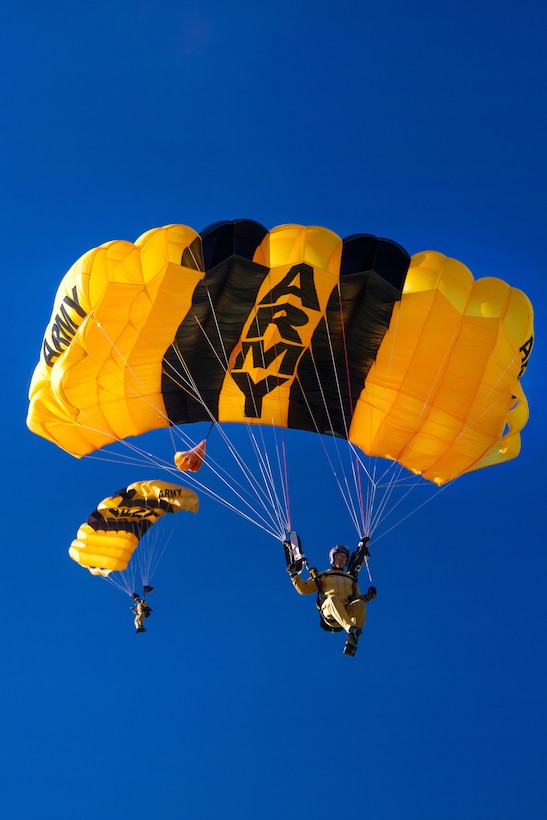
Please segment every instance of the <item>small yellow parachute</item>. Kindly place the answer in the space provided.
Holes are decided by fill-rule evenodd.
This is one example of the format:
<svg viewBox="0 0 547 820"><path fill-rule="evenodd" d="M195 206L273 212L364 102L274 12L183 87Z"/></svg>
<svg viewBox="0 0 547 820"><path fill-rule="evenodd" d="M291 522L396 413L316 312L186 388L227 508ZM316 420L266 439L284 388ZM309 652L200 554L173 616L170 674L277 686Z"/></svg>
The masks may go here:
<svg viewBox="0 0 547 820"><path fill-rule="evenodd" d="M167 513L175 513L181 510L197 512L199 505L198 496L188 488L158 480L135 482L100 502L97 509L91 513L86 523L82 524L69 549L69 554L72 559L89 570L94 575L108 576L110 572L125 570L141 538L158 519Z"/></svg>

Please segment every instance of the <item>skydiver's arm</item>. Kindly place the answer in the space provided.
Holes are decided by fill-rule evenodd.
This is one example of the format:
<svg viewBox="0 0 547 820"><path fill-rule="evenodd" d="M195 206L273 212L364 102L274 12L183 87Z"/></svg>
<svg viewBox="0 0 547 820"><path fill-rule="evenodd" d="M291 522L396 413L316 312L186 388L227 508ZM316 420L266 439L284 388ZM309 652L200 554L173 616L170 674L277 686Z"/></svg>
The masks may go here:
<svg viewBox="0 0 547 820"><path fill-rule="evenodd" d="M366 593L357 595L361 598L361 599L367 603L374 599L376 596L377 592L375 587L374 586L370 586Z"/></svg>
<svg viewBox="0 0 547 820"><path fill-rule="evenodd" d="M313 593L318 591L317 585L315 580L311 577L305 580L304 580L297 574L291 576L291 580L295 588L300 594L304 595Z"/></svg>

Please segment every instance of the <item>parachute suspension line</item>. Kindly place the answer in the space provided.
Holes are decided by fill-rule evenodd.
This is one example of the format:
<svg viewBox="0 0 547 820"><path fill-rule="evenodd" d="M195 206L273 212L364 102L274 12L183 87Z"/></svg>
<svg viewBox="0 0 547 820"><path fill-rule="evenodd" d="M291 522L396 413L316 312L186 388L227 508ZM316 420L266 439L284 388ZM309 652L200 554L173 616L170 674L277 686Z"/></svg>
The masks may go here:
<svg viewBox="0 0 547 820"><path fill-rule="evenodd" d="M264 461L265 445L262 451L258 445L254 434L251 429L251 425L247 425L247 429L255 454L261 474L265 480L266 487L262 486L232 443L224 428L218 422L216 426L219 433L238 468L250 487L254 498L258 503L264 514L270 521L268 532L276 538L282 538L284 533L283 528L284 524L280 524L280 515L274 515L274 511L279 508L279 502L275 493L270 492L270 481L266 478L271 475L271 469L266 469L267 462ZM212 470L220 479L239 499L244 505L250 509L266 524L266 519L244 497L242 493L248 494L240 483L234 480L233 476L228 473L225 479L218 470ZM209 458L207 464L211 469L211 463ZM233 510L238 511L234 506L230 505ZM241 492L236 491L237 486ZM251 520L250 516L244 516Z"/></svg>
<svg viewBox="0 0 547 820"><path fill-rule="evenodd" d="M338 299L342 338L343 345L349 404L351 416L353 419L354 409L353 398L352 394L348 352L343 310L343 306L340 286L338 286ZM367 535L366 522L363 497L363 490L361 480L361 474L358 468L358 462L356 458L352 465L352 469L360 513L360 518L362 525L360 535ZM334 370L336 371L334 356L329 326L327 322L327 330L333 365ZM349 429L347 428L345 416L342 412L346 429L346 437L349 442ZM339 390L340 400L341 402L341 395Z"/></svg>
<svg viewBox="0 0 547 820"><path fill-rule="evenodd" d="M168 373L164 366L163 373L175 384L200 403L209 416L211 422L208 430L204 438L207 439L211 431L215 425L215 420L213 415L203 400L200 394L196 383L192 377L178 344L172 342L171 348L181 367L183 372L177 370L171 362L166 362L172 372ZM181 432L172 422L169 427L169 429L173 452L177 450L174 433L175 429L178 431L179 437L184 442L186 446L194 446L192 440Z"/></svg>
<svg viewBox="0 0 547 820"><path fill-rule="evenodd" d="M227 354L221 334L216 313L207 284L206 279L203 279L212 316L214 320L216 330L216 334L223 353L223 360L219 355L217 350L199 318L194 311L191 311L192 316L203 337L210 347L214 355L226 375L228 370L229 362ZM173 342L171 346L184 370L184 374L173 369L178 378L186 378L190 395L199 400L202 405L207 412L214 423L215 421L213 414L211 413L199 394L197 386L186 363L178 345Z"/></svg>
<svg viewBox="0 0 547 820"><path fill-rule="evenodd" d="M118 453L102 451L99 455L92 453L86 454L86 458L124 464L131 466L142 466L143 463L152 466L156 466L175 472L174 470L170 470L170 464L157 457L157 456L133 444L128 440L119 438L109 429L101 428L91 424L84 424L79 421L79 426L84 430L102 435L109 435L111 439L110 444L121 444L125 450L133 454L133 458ZM83 410L79 410L80 418L89 417L89 414ZM143 399L139 394L135 392L135 395ZM157 410L157 406L151 405Z"/></svg>
<svg viewBox="0 0 547 820"><path fill-rule="evenodd" d="M121 439L113 437L111 444L118 444L122 445L124 449L124 454L107 451L99 451L86 454L85 458L132 466L142 467L143 465L149 467L157 467L163 471L167 471L174 475L178 475L178 471L174 468L172 464L156 455L136 446L126 439ZM99 430L90 426L86 426L82 424L81 427L90 431L104 433L104 430ZM134 457L126 456L126 451L132 453Z"/></svg>
<svg viewBox="0 0 547 820"><path fill-rule="evenodd" d="M367 531L370 536L382 518L387 507L391 494L397 484L403 468L395 462L389 462L382 475L378 476L377 464L375 458L372 472L362 458L353 444L350 444L357 463L368 479L369 485L367 496L365 519L367 523ZM376 505L376 497L379 496L379 501ZM391 474L391 478L384 478ZM383 492L379 493L380 488Z"/></svg>
<svg viewBox="0 0 547 820"><path fill-rule="evenodd" d="M226 498L213 490L211 487L203 483L193 474L185 473L185 478L188 483L199 489L205 494L235 513L252 523L276 539L280 538L279 534L272 524L267 518L259 514L256 508L251 505L235 488L233 479L230 481L223 476L221 470L216 470L211 464L211 459L208 459L206 463L208 467L230 491L238 498L242 505L252 511L252 515L245 512L241 506L237 506ZM267 508L265 510L269 517L270 512Z"/></svg>
<svg viewBox="0 0 547 820"><path fill-rule="evenodd" d="M177 356L186 374L188 382L192 389L192 394L201 404L209 415L214 425L220 430L226 444L239 467L246 479L253 488L254 495L258 498L261 507L270 514L272 521L277 518L278 531L276 537L283 537L287 521L287 515L282 513L282 505L280 501L272 471L267 458L267 451L262 437L263 446L261 451L258 445L256 436L251 432L251 425L247 426L261 475L266 487L265 496L270 505L270 511L265 503L264 492L229 440L228 436L208 409L184 361L180 350L174 348ZM225 374L228 372L229 362L228 357L221 334L214 306L206 283L206 290L210 308L214 321L217 336L223 355L219 355L217 349L197 316L193 313L196 323ZM224 482L233 490L233 477ZM283 487L283 493L286 498L286 491ZM274 517L272 510L276 513Z"/></svg>
<svg viewBox="0 0 547 820"><path fill-rule="evenodd" d="M200 395L196 385L192 393L193 397L200 403L211 419L211 426L207 435L210 433L213 426L218 430L232 457L251 488L254 496L259 502L264 511L268 513L268 507L263 498L263 489L245 463L233 445L223 427L217 422ZM227 477L225 479L221 474L221 468L217 465L218 470L213 469L210 457L206 463L213 471L218 478L250 509L256 512L249 502L243 498L241 494L236 492L236 485L244 492L244 490L238 482L234 482L234 476L226 473ZM182 367L187 368L178 350L174 348ZM199 483L198 478L186 476L198 485ZM217 500L221 500L218 496L214 496ZM238 509L231 505L231 509ZM210 490L208 494L212 494Z"/></svg>
<svg viewBox="0 0 547 820"><path fill-rule="evenodd" d="M173 464L162 459L159 456L148 458L148 454L143 450L141 451L136 448L133 448L136 454L134 457L127 457L125 452L120 453L101 450L87 454L84 458L118 465L122 465L135 468L145 468L149 469L153 468L170 474L174 480L180 478L180 472ZM126 450L126 441L120 440L119 444Z"/></svg>
<svg viewBox="0 0 547 820"><path fill-rule="evenodd" d="M167 529L164 522L152 527L157 518L146 519L136 511L133 517L131 510L124 509L123 504L117 507L123 519L124 526L120 529L132 533L136 540L130 551L130 560L125 568L111 571L97 571L100 575L118 589L131 596L142 587L144 594L152 589L150 583L155 574L167 548L175 529ZM170 509L158 511L158 516L167 511L175 512L178 510L169 505ZM115 547L111 545L112 557L119 557L120 553L115 554ZM148 506L146 502L147 494L140 496L144 503L144 507ZM117 562L118 567L123 566L123 562ZM98 551L99 561L101 554L101 547ZM157 482L160 487L165 482ZM174 485L165 485L169 487Z"/></svg>
<svg viewBox="0 0 547 820"><path fill-rule="evenodd" d="M284 430L282 425L279 433L272 417L271 430L275 443L279 481L277 484L272 474L271 487L275 492L279 482L283 499L283 505L278 501L278 519L280 526L283 530L282 538L292 527L290 508L289 477L286 452ZM260 346L263 370L267 374L268 367L265 354L265 346ZM284 413L281 404L281 399L278 395L279 418L284 418ZM274 358L277 358L278 342L274 339L273 346ZM272 324L275 324L274 306L272 303L270 310ZM254 320L257 334L260 335L260 329L257 315ZM269 391L270 376L266 375L265 380ZM267 448L263 445L263 452L268 453ZM271 281L271 268L268 273L268 277ZM275 380L273 391L278 386ZM276 491L276 500L278 496Z"/></svg>
<svg viewBox="0 0 547 820"><path fill-rule="evenodd" d="M121 572L116 571L111 573L106 576L100 576L104 580L131 597L135 587L135 580L134 573L129 566L125 571Z"/></svg>
<svg viewBox="0 0 547 820"><path fill-rule="evenodd" d="M174 353L180 364L182 371L177 370L171 362L165 362L172 372L168 372L164 365L163 374L188 395L198 400L207 411L211 419L214 419L213 415L206 406L201 398L196 384L186 363L178 345L174 341L171 345L171 349Z"/></svg>
<svg viewBox="0 0 547 820"><path fill-rule="evenodd" d="M247 429L264 484L272 513L276 515L278 530L278 537L282 540L289 527L288 502L288 488L281 467L276 427L272 418L271 433L274 440L277 457L277 470L278 480L274 475L266 444L264 438L264 429L259 424L256 433L253 425L248 424ZM261 348L262 362L262 368L267 371L264 348ZM280 500L278 488L280 484L284 505ZM255 403L254 408L257 418L259 415L258 408ZM257 333L261 332L256 317ZM266 376L266 384L268 384L268 376ZM260 436L260 447L258 442Z"/></svg>
<svg viewBox="0 0 547 820"><path fill-rule="evenodd" d="M271 486L275 492L278 514L278 521L281 537L284 537L287 531L291 530L290 503L289 484L287 463L284 434L282 430L279 441L276 426L272 423L272 433L274 438L278 481L271 471ZM269 452L264 444L262 452ZM278 487L279 485L282 501L279 497Z"/></svg>
<svg viewBox="0 0 547 820"><path fill-rule="evenodd" d="M308 411L312 420L324 453L349 514L355 526L356 532L360 535L362 535L359 524L359 520L353 503L352 496L348 483L339 449L335 438L333 438L340 468L343 474L343 483L341 480L337 469L327 449L326 444L319 428L315 415L304 390L301 391ZM330 425L332 426L332 422L321 382L318 378L318 383L323 401L324 408ZM316 374L318 376L318 371L312 351L310 351L311 358L313 363Z"/></svg>
<svg viewBox="0 0 547 820"><path fill-rule="evenodd" d="M368 467L358 450L352 445L357 463L361 468L368 480L365 518L367 535L371 536L379 524L390 517L415 487L423 486L423 480L418 477L409 476L412 483L398 499L392 504L392 500L395 490L399 490L405 484L406 470L396 461L391 462L383 472L379 473L378 466L381 462L376 458L371 458L372 468ZM400 312L397 306L394 312L394 316L387 333L397 336L399 325ZM381 537L391 531L435 496L431 495L426 501L416 507L390 527ZM387 365L388 373L391 369L394 347L391 346L390 359ZM387 398L384 390L384 403ZM360 469L356 470L360 477Z"/></svg>
<svg viewBox="0 0 547 820"><path fill-rule="evenodd" d="M380 495L380 502L374 507L371 503L370 514L370 529L372 533L375 530L379 523L391 514L408 495L414 487L412 486L408 488L401 498L391 504L391 499L395 490L399 485L400 478L404 468L394 462L382 476L374 482L371 497L376 498L378 487L382 486L379 482L382 481L384 476L389 475L386 484L382 487L383 491ZM386 512L389 508L389 512Z"/></svg>
<svg viewBox="0 0 547 820"><path fill-rule="evenodd" d="M344 406L341 388L336 365L336 358L335 356L328 322L325 322L327 336L333 369L334 378L337 392L339 405L343 422L346 440L348 439L349 431L346 416L344 412ZM349 374L349 365L347 359L347 354L345 350L346 360L346 370L348 376ZM314 356L313 359L314 366L317 376L318 374ZM323 390L321 390L322 395L326 410L326 403L324 396ZM344 347L345 345L345 335L344 337ZM351 406L351 411L354 411Z"/></svg>
<svg viewBox="0 0 547 820"><path fill-rule="evenodd" d="M254 450L257 463L264 481L267 496L269 499L272 519L275 515L278 527L278 533L281 540L288 529L287 494L287 487L284 481L283 472L280 465L279 446L274 425L272 427L276 450L279 481L285 505L282 504L277 491L277 484L269 457L262 430L259 431L262 447L258 446L257 437L249 424L248 431Z"/></svg>
<svg viewBox="0 0 547 820"><path fill-rule="evenodd" d="M389 463L379 476L379 462L375 457L370 457L371 468L365 464L359 453L355 450L356 458L368 480L367 491L367 508L366 519L368 523L368 534L371 535L384 517L394 490L399 484L400 477L404 474L404 469L395 461ZM400 313L397 306L395 313L395 321L390 323L387 333L391 333L396 337L398 333ZM389 361L387 367L390 373L393 360L393 346L391 347ZM386 391L384 389L383 398L384 408L387 398ZM387 483L384 483L387 475ZM377 496L380 499L377 504ZM390 507L390 513L394 509Z"/></svg>
<svg viewBox="0 0 547 820"><path fill-rule="evenodd" d="M435 486L433 489L433 493L421 503L415 506L405 515L394 523L375 540L378 541L398 527L411 517L417 512L431 502L438 494L446 489L452 482L448 482L441 486ZM410 487L405 495L408 495L416 485ZM395 506L396 506L404 500L402 497Z"/></svg>
<svg viewBox="0 0 547 820"><path fill-rule="evenodd" d="M206 278L203 279L211 311L215 325L217 336L222 349L224 359L223 363L217 354L217 359L223 368L225 373L227 373L229 365L229 360L220 329L215 308L212 301ZM199 321L196 315L193 313L194 317L206 339L210 343L201 323ZM216 350L212 344L211 346L216 354Z"/></svg>
<svg viewBox="0 0 547 820"><path fill-rule="evenodd" d="M225 444L236 464L252 490L252 494L264 512L271 521L271 527L277 518L277 527L275 531L275 537L283 538L285 517L281 516L279 510L281 506L277 494L271 492L275 484L271 475L271 470L264 471L266 449L265 444L261 452L255 438L251 432L251 425L247 425L248 430L251 437L262 477L266 484L266 490L257 480L232 443L224 428L216 420L204 401L197 386L191 377L180 350L173 344L173 349L181 365L188 377L188 382L193 386L192 393L193 398L200 403L211 419L211 426L206 436L208 436L213 426L218 430ZM217 465L217 470L212 468L211 459L208 457L207 464L230 491L234 493L245 506L257 515L258 511L239 493L235 491L237 485L242 492L246 492L239 483L234 481L233 475L228 474ZM218 500L224 503L224 499L202 485L195 476L186 477ZM216 349L206 334L202 325L199 326L213 351ZM226 373L226 367L218 355L217 359ZM277 509L277 516L272 515L272 509ZM236 506L229 504L230 508L237 511ZM225 472L226 478L222 476L220 472ZM265 519L259 515L261 520L265 523ZM245 516L249 520L254 520L249 516Z"/></svg>
<svg viewBox="0 0 547 820"><path fill-rule="evenodd" d="M288 482L286 458L282 469L275 427L272 422L272 433L276 439L276 447L279 477L278 483L275 478L271 463L268 457L262 430L260 430L261 447L251 425L247 426L248 432L257 462L263 485L259 485L252 473L234 448L224 430L210 412L202 398L179 349L173 344L173 348L184 372L175 372L178 378L184 379L193 396L202 406L209 415L214 426L218 429L228 449L246 480L252 488L254 497L258 499L260 505L264 512L272 522L277 521L276 538L282 538L289 526L289 511ZM210 309L214 322L216 334L222 355L219 355L219 347L214 344L197 315L193 312L193 318L218 362L226 375L229 367L229 360L223 341L214 305L206 281L205 286ZM257 514L257 510L239 493L235 490L233 475L223 479L219 471L213 471L238 498L240 502ZM215 497L236 511L240 511L234 505L226 504L225 498ZM267 371L264 353L262 349L262 366ZM199 481L193 476L186 477L199 486ZM281 484L281 499L277 488L279 482ZM211 469L211 459L206 462ZM263 516L258 517L264 522Z"/></svg>
<svg viewBox="0 0 547 820"><path fill-rule="evenodd" d="M242 493L248 494L232 476L225 479L217 473L226 486L237 496L242 504L253 512L256 517L264 523L263 529L277 539L283 538L283 526L279 524L278 501L276 495L271 493L267 478L269 474L264 463L261 459L262 455L249 424L248 431L258 462L258 467L264 480L265 486L261 485L233 445L222 426L218 425L219 432L239 469L246 480L262 513L245 498ZM237 513L239 508L232 507ZM250 516L246 516L249 520L253 520ZM236 491L237 486L242 492ZM268 519L270 523L265 526Z"/></svg>
<svg viewBox="0 0 547 820"><path fill-rule="evenodd" d="M237 513L247 520L255 524L276 539L281 537L276 529L270 508L263 498L263 489L236 450L221 425L215 425L226 447L241 473L248 483L249 489L245 487L209 456L204 464L218 479L240 502L240 506L236 506L224 496L214 490L211 486L200 481L196 474L185 473L185 480L190 484L232 511ZM255 503L251 504L248 498L251 493ZM259 513L259 508L263 510L263 514ZM244 512L245 507L250 513Z"/></svg>
<svg viewBox="0 0 547 820"><path fill-rule="evenodd" d="M371 537L373 532L373 511L375 508L375 502L377 490L377 484L366 465L362 463L362 468L369 481L363 513L363 517L365 524L366 533ZM358 458L356 454L354 450L355 457ZM356 471L360 474L359 470Z"/></svg>
<svg viewBox="0 0 547 820"><path fill-rule="evenodd" d="M358 535L363 535L366 531L366 519L364 511L362 488L358 469L356 469L356 464L351 458L351 472L353 479L353 489L351 489L343 462L338 447L336 447L340 466L343 473L345 490L343 489L342 484L338 481L339 488ZM338 400L346 438L349 439L349 430L345 413L341 387L339 379L329 326L327 322L325 324L335 383L337 388ZM324 408L327 414L331 428L333 427L322 386L320 385ZM349 368L345 338L344 334L344 351L346 363L346 373L348 377L348 391L349 389ZM312 352L312 359L318 383L320 382L317 365ZM357 512L354 499L357 495L357 505L360 511ZM351 391L349 391L351 409L353 409L351 399ZM342 326L343 328L343 318L341 314Z"/></svg>
<svg viewBox="0 0 547 820"><path fill-rule="evenodd" d="M143 586L148 585L155 575L173 534L172 529L166 537L155 530L150 530L144 537L145 543L140 542L136 551L142 584ZM145 549L141 549L144 545Z"/></svg>
<svg viewBox="0 0 547 820"><path fill-rule="evenodd" d="M406 485L401 480L401 475L405 476L407 471L394 460L380 476L371 480L375 495L378 487L383 490L380 502L373 515L371 505L370 516L370 533L372 534L381 521L385 522L414 490L418 488L424 488L424 481L418 476L409 475L405 491L394 503L390 504L393 491ZM427 485L427 489L432 489L431 494L422 502L416 505L405 515L394 523L376 539L379 540L400 525L426 505L452 482L449 482L441 487ZM369 472L356 449L356 455L359 460L364 471L369 475Z"/></svg>
<svg viewBox="0 0 547 820"><path fill-rule="evenodd" d="M274 476L264 439L263 428L259 426L259 433L262 445L262 450L258 446L252 425L248 425L248 430L253 442L257 462L263 466L262 474L271 499L272 508L276 510L280 535L281 539L290 528L288 476L286 456L284 460L284 470L281 464L280 451L276 426L272 417L271 426L271 432L274 439L277 458L277 481ZM262 368L266 374L269 367L266 361L264 346L260 346L261 362ZM256 315L254 319L257 336L260 336L261 330ZM274 305L269 308L273 325L274 321ZM270 377L266 375L265 380L268 389L266 393L270 393L269 386ZM256 405L253 395L254 408L257 418L259 415L259 409ZM284 504L281 503L278 490L280 484L282 493ZM274 352L274 358L276 358L277 344L274 340L273 348ZM283 435L281 445L285 454ZM271 279L271 270L267 275ZM275 382L272 389L278 386ZM284 415L280 412L280 418Z"/></svg>
<svg viewBox="0 0 547 820"><path fill-rule="evenodd" d="M355 446L348 441L353 457L351 461L351 471L358 502L354 502L354 496L337 445L336 449L343 474L341 480L323 441L322 443L326 456L358 535L366 534L371 536L381 521L389 517L415 487L423 485L423 481L418 477L410 476L411 486L406 488L402 497L391 504L395 490L405 486L401 476L406 476L406 470L394 460L380 474L378 470L379 459L372 458L372 467L368 467ZM347 437L349 433L343 409L342 393L336 368L331 336L327 324L326 329L333 367L334 376L346 434ZM322 384L319 379L317 365L311 352L311 358L315 370L324 409L331 427L333 427ZM401 520L392 526L389 531L422 507L426 501L416 507ZM308 410L318 433L320 432L312 409L305 398ZM361 479L361 469L367 478L366 502ZM360 508L358 513L355 504ZM349 380L349 369L347 373Z"/></svg>
<svg viewBox="0 0 547 820"><path fill-rule="evenodd" d="M284 534L286 516L281 515L281 505L275 489L275 481L266 456L267 450L264 443L261 451L254 435L251 431L251 424L247 426L262 477L266 486L266 498L270 506L264 501L264 490L236 450L225 431L215 419L202 398L197 387L190 374L179 349L174 347L176 355L187 374L189 382L193 385L192 395L204 408L212 420L207 437L214 426L218 429L228 449L242 473L253 490L254 495L265 512L270 515L272 522L277 518L279 538ZM234 491L233 477L229 475L229 480L222 479L226 486ZM214 352L214 346L206 335L203 326L199 326ZM226 373L228 368L217 355L218 360ZM251 509L251 505L238 494L239 499ZM273 508L278 512L275 518L270 514ZM220 477L220 472L215 473Z"/></svg>
<svg viewBox="0 0 547 820"><path fill-rule="evenodd" d="M343 320L343 306L341 296L341 290L338 286L338 293L339 309L341 324L341 331L344 354L345 366L347 381L348 395L350 406L350 410L352 417L354 409L351 388L351 383L349 369L349 360L347 350L347 345L344 321ZM327 324L327 329L329 340L329 346L331 351L331 355L334 364L334 359L330 333ZM349 432L346 427L346 432ZM344 422L346 424L345 419Z"/></svg>
<svg viewBox="0 0 547 820"><path fill-rule="evenodd" d="M351 471L353 479L353 489L350 489L348 478L338 447L336 447L340 466L343 473L345 490L343 489L342 484L338 481L339 488L347 508L354 523L358 535L365 535L365 520L362 489L359 474L355 463L351 459ZM325 322L327 336L332 366L337 392L340 411L343 422L346 440L349 436L349 430L345 413L341 387L336 366L336 359L334 351L328 322ZM323 406L329 420L329 424L334 430L323 388L320 382L318 368L312 351L310 351L317 381L320 386ZM346 373L348 377L348 390L349 388L349 367L346 348L345 350L346 366ZM354 499L356 495L359 512L357 512ZM344 338L344 348L345 346L345 335Z"/></svg>
<svg viewBox="0 0 547 820"><path fill-rule="evenodd" d="M285 508L287 512L287 531L292 530L292 523L290 505L290 499L288 473L286 450L284 437L282 440L283 471L283 480L282 484L285 501Z"/></svg>

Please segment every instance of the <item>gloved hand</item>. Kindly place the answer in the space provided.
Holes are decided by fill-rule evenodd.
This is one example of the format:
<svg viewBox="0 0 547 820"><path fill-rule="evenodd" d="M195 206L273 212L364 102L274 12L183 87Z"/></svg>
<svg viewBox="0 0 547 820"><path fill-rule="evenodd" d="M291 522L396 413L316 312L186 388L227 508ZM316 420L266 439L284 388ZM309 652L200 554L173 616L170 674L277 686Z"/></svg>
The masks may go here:
<svg viewBox="0 0 547 820"><path fill-rule="evenodd" d="M377 594L377 590L374 586L370 586L365 596L364 596L366 601L369 601L375 598Z"/></svg>
<svg viewBox="0 0 547 820"><path fill-rule="evenodd" d="M370 552L368 548L368 544L370 543L370 538L366 536L363 536L365 537L361 538L358 544L358 549L362 548L363 552L362 554L364 554L366 558L370 558Z"/></svg>
<svg viewBox="0 0 547 820"><path fill-rule="evenodd" d="M303 561L304 560L300 559L291 563L287 567L287 572L292 576L296 575L301 573L303 568Z"/></svg>

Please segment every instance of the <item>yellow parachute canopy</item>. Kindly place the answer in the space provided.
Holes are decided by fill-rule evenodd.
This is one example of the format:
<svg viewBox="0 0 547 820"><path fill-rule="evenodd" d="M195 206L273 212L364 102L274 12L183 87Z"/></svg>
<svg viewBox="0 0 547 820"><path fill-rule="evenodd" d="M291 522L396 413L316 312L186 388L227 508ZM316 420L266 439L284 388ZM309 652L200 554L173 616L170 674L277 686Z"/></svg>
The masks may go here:
<svg viewBox="0 0 547 820"><path fill-rule="evenodd" d="M70 557L95 575L108 576L109 572L125 570L142 537L156 521L166 513L175 513L181 510L197 512L199 505L198 497L193 491L185 487L157 480L135 482L100 502L96 510L91 513L86 523L82 524L69 549Z"/></svg>
<svg viewBox="0 0 547 820"><path fill-rule="evenodd" d="M425 252L412 257L401 300L395 307L389 330L380 347L356 406L349 438L369 454L392 458L425 478L440 484L465 472L514 458L520 452L520 432L528 420L528 405L519 381L526 367L532 346L532 308L526 296L497 278L484 278L477 281L463 264L436 252Z"/></svg>
<svg viewBox="0 0 547 820"><path fill-rule="evenodd" d="M183 224L149 230L133 244L115 240L87 253L68 271L58 291L30 389L29 428L77 457L154 428L200 421L241 422L295 428L345 437L369 455L390 458L438 485L466 472L513 458L520 450L520 434L529 414L520 382L533 345L533 310L525 294L497 278L475 279L463 264L431 250L411 257L397 243L363 233L343 239L326 228L285 225L269 230L250 220L214 224L200 234Z"/></svg>

